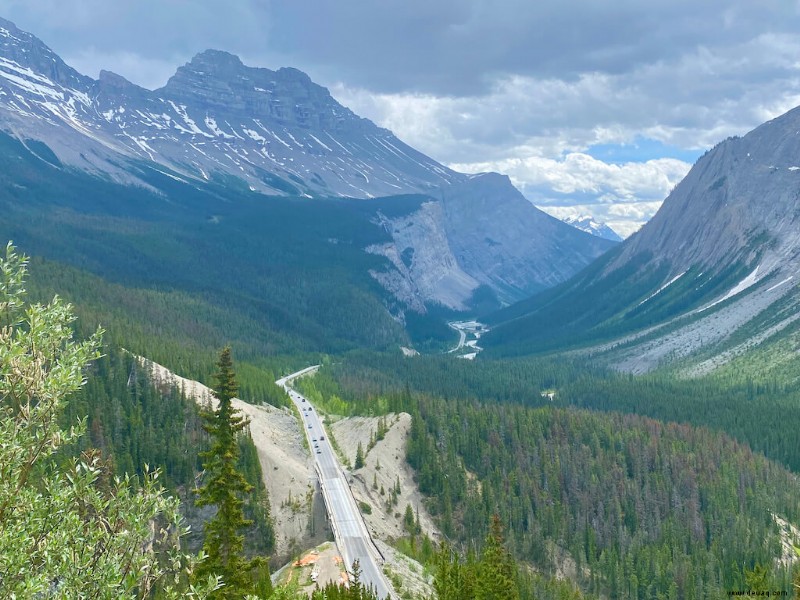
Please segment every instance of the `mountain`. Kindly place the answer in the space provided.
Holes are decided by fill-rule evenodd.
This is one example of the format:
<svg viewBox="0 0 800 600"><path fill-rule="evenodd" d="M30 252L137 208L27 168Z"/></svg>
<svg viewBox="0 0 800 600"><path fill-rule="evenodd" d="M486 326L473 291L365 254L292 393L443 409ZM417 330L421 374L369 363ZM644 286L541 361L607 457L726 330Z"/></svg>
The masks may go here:
<svg viewBox="0 0 800 600"><path fill-rule="evenodd" d="M493 174L474 178L451 170L401 142L393 134L339 104L328 91L294 68L273 70L245 66L237 56L216 50L203 51L177 70L164 87L153 91L136 86L119 75L102 70L97 81L73 70L39 39L0 19L0 128L54 172L79 171L104 181L145 189L178 204L201 189L220 195L271 197L374 199L358 215L391 239L359 248L383 259L370 273L392 295L384 302L401 322L407 309L425 314L431 305L457 311L502 306L567 279L611 246L549 218L524 199L507 180ZM379 204L374 198L396 196L401 199Z"/></svg>
<svg viewBox="0 0 800 600"><path fill-rule="evenodd" d="M593 217L589 215L576 216L566 217L561 220L566 223L578 229L599 237L616 242L622 241L622 239L614 230L604 223L595 221Z"/></svg>
<svg viewBox="0 0 800 600"><path fill-rule="evenodd" d="M470 176L465 182L442 187L413 212L394 216L378 211L380 223L393 238L390 242L369 247L367 251L387 257L392 265L384 271L374 272L374 276L399 299L410 305L420 301L436 303L455 310L467 310L480 290L491 290L502 304L507 304L565 280L613 245L608 241L579 232L532 206L512 184L508 178L494 173Z"/></svg>
<svg viewBox="0 0 800 600"><path fill-rule="evenodd" d="M729 138L702 156L665 201L657 214L638 232L563 285L496 314L492 320L497 329L483 340L488 347L494 345L498 352L523 353L547 347L605 342L591 350L619 369L641 373L678 360L703 363L697 373L715 369L768 339L794 331L799 296L795 278L800 264L800 205L797 191L800 181L800 108L765 123L742 138Z"/></svg>
<svg viewBox="0 0 800 600"><path fill-rule="evenodd" d="M98 81L77 73L37 38L0 19L0 89L2 93L1 127L19 138L45 141L61 162L123 181L137 180L127 165L136 160L153 161L192 181L227 176L242 179L251 189L267 193L347 196L363 198L429 190L452 181L465 178L399 141L393 134L356 115L335 101L326 89L313 83L304 73L288 67L277 71L244 66L236 56L216 50L205 51L177 70L164 87L150 92L111 72L101 71Z"/></svg>

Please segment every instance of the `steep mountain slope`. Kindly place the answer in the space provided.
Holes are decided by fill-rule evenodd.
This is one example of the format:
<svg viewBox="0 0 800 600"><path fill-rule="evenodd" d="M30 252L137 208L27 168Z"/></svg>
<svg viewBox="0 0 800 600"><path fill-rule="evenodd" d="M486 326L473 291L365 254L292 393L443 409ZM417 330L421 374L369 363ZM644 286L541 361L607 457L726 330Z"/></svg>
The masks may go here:
<svg viewBox="0 0 800 600"><path fill-rule="evenodd" d="M593 349L601 354L610 352L609 361L625 371L642 372L711 347L723 349L735 333L758 344L794 323L794 310L800 301L794 279L800 265L800 203L797 189L800 184L800 108L764 124L742 138L728 139L700 158L684 180L671 193L656 216L643 229L568 282L494 316L496 331L484 340L502 352L522 353L540 348L603 339L611 342Z"/></svg>
<svg viewBox="0 0 800 600"><path fill-rule="evenodd" d="M177 366L163 355L178 355L173 344L206 352L231 341L242 358L310 351L335 352L354 347L372 347L407 342L407 337L385 308L389 297L368 274L384 265L384 259L367 254L362 248L389 238L362 209L362 200L271 197L210 184L198 188L175 180L142 163L135 172L150 185L146 188L101 180L82 172L56 167L37 159L19 142L0 133L0 239L11 239L26 253L80 269L62 274L56 267L44 283L64 279L59 287L50 289L83 306L91 306L96 317L106 328L118 321L119 345Z"/></svg>
<svg viewBox="0 0 800 600"><path fill-rule="evenodd" d="M45 141L62 162L124 181L135 180L127 170L131 159L152 160L190 179L205 180L226 175L243 179L251 189L276 194L342 195L361 198L424 190L465 178L400 142L395 136L335 102L326 89L313 83L303 72L287 68L276 71L247 67L234 55L212 49L202 53L178 70L163 88L151 91L138 87L118 75L103 71L97 81L75 72L37 38L0 19L0 126L19 138Z"/></svg>
<svg viewBox="0 0 800 600"><path fill-rule="evenodd" d="M163 88L151 92L104 70L97 81L79 74L35 37L0 19L0 129L20 142L27 152L42 163L36 178L57 178L63 173L88 174L99 179L97 187L109 191L109 181L153 193L144 203L163 219L188 217L158 206L158 199L203 211L210 194L236 203L265 201L265 195L304 198L403 196L399 201L370 202L364 212L349 208L355 223L368 220L366 239L383 229L377 243L366 243L356 248L385 258L366 257L370 272L392 295L379 294L395 318L402 321L408 308L424 314L431 304L455 310L509 303L567 278L610 247L545 216L522 197L505 179L487 174L476 179L451 170L402 143L392 133L352 113L306 75L294 69L271 70L244 66L236 56L216 50L204 51L178 70ZM136 210L112 201L103 202L103 212ZM128 201L140 192L127 191L109 196ZM308 252L308 245L294 245L298 256ZM296 218L309 218L296 202ZM343 247L326 242L334 254Z"/></svg>
<svg viewBox="0 0 800 600"><path fill-rule="evenodd" d="M507 177L492 173L471 176L466 182L443 187L412 213L392 217L379 212L381 224L392 237L392 242L369 247L368 251L388 257L394 267L384 272L375 272L374 276L399 298L411 305L416 299L435 302L456 310L466 310L480 286L493 290L501 304L506 304L563 281L611 247L613 243L576 230L537 209L531 211L531 205L512 185Z"/></svg>

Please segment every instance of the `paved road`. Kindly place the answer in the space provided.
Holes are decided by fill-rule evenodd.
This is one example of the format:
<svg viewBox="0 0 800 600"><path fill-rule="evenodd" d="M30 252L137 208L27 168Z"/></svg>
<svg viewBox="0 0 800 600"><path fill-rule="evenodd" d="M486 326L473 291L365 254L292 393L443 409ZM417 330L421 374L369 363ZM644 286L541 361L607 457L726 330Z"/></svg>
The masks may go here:
<svg viewBox="0 0 800 600"><path fill-rule="evenodd" d="M463 329L458 327L456 323L448 323L449 326L457 331L458 331L460 338L458 344L447 352L451 353L456 352L465 346L466 338L466 333Z"/></svg>
<svg viewBox="0 0 800 600"><path fill-rule="evenodd" d="M276 383L287 391L303 417L303 425L307 435L315 463L329 516L339 550L348 569L352 566L354 560L358 559L362 573L362 581L368 585L374 585L380 599L391 597L389 586L380 567L381 560L371 540L365 524L345 478L340 464L329 442L320 418L310 402L299 393L288 387L292 380L300 375L316 370L319 366L314 366L279 379Z"/></svg>

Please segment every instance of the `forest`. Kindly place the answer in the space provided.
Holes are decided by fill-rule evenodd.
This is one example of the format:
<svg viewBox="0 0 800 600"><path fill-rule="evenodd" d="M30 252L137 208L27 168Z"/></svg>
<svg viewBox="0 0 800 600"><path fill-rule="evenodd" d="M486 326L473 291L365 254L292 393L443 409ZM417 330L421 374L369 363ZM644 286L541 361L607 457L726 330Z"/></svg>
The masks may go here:
<svg viewBox="0 0 800 600"><path fill-rule="evenodd" d="M791 589L792 570L774 561L782 555L780 518L793 522L798 516L800 492L796 475L786 468L797 464L791 436L769 435L770 427L789 427L792 385L742 385L739 393L717 380L677 382L668 378L632 378L588 370L579 383L566 384L580 369L567 361L526 363L514 361L491 365L444 359L437 361L359 355L333 363L314 378L301 381L302 390L325 407L358 414L407 411L412 415L412 432L406 454L444 534L458 541L463 552L480 545L493 513L504 523L514 555L549 576L569 565L574 578L586 593L623 598L716 598L733 589L747 589L748 576L760 568L768 569L771 589ZM540 390L558 390L553 402L541 396ZM630 413L657 413L661 421ZM510 395L497 398L492 388ZM731 439L727 427L743 441ZM754 453L747 441L761 449Z"/></svg>

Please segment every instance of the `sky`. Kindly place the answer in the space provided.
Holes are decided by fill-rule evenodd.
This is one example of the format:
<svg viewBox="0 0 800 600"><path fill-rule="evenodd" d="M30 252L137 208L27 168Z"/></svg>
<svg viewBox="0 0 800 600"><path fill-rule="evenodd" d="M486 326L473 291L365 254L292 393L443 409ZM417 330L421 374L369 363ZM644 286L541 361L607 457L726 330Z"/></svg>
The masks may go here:
<svg viewBox="0 0 800 600"><path fill-rule="evenodd" d="M800 104L800 0L783 0L73 0L0 0L0 15L40 38L76 69L95 78L105 68L151 90L163 85L179 66L209 47L237 53L247 65L276 69L287 65L303 70L354 112L392 130L401 139L442 163L462 172L497 171L508 175L530 201L558 217L589 214L627 237L649 219L699 156L729 135L740 135Z"/></svg>

